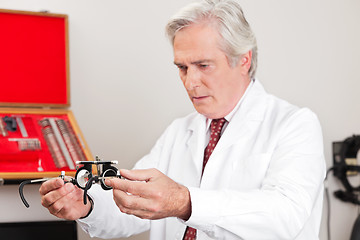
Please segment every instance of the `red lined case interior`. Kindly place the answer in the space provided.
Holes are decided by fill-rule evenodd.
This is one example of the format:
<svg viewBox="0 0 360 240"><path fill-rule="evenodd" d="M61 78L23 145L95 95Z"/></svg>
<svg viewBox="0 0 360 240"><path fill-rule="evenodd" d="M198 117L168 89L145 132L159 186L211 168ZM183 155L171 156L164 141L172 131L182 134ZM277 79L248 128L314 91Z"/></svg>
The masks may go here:
<svg viewBox="0 0 360 240"><path fill-rule="evenodd" d="M52 118L61 119L69 121L68 116L64 114L57 115L35 114L25 114L17 115L2 113L0 115L0 119L6 116L13 117L20 116L28 134L28 137L24 138L22 137L19 125L15 132L8 131L8 136L4 137L0 135L0 172L49 172L62 170L67 171L71 171L69 167L57 168L54 162L44 137L41 130L40 120L51 117ZM18 141L11 141L12 139L38 139L41 144L41 150L20 150Z"/></svg>
<svg viewBox="0 0 360 240"><path fill-rule="evenodd" d="M36 15L20 13L6 12L0 12L0 80L1 87L0 103L22 104L37 104L64 105L68 104L67 73L67 37L66 35L67 21L64 17Z"/></svg>

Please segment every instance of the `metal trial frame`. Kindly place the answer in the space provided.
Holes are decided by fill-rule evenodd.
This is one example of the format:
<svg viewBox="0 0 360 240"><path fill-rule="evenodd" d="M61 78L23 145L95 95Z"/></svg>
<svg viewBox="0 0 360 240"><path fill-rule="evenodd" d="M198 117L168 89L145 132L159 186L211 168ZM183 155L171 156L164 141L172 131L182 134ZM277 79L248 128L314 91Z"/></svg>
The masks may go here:
<svg viewBox="0 0 360 240"><path fill-rule="evenodd" d="M77 169L74 179L71 176L70 180L65 180L65 171L61 171L61 173L59 177L63 180L65 184L70 183L84 190L83 199L84 205L87 204L87 192L91 187L95 183L99 183L104 190L108 190L112 189L111 187L106 185L105 182L106 179L117 178L121 178L120 171L112 164L118 164L118 161L115 160L111 161L102 161L97 155L94 161L76 161ZM29 204L26 200L23 191L24 186L28 184L43 182L54 178L43 178L41 179L26 180L20 183L19 188L19 194L22 201L27 208L29 208ZM96 174L92 174L92 166L96 164ZM80 168L79 165L83 165Z"/></svg>

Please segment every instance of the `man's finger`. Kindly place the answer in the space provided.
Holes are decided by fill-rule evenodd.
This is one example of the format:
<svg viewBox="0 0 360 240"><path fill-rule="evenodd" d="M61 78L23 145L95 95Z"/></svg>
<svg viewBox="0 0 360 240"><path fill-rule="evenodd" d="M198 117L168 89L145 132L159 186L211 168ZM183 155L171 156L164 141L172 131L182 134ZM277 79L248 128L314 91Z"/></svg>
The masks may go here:
<svg viewBox="0 0 360 240"><path fill-rule="evenodd" d="M76 190L75 188L76 187L71 184L66 184L66 185L57 189L54 189L46 194L42 196L42 200L41 202L43 206L48 208L49 207L53 205L56 202L68 194Z"/></svg>
<svg viewBox="0 0 360 240"><path fill-rule="evenodd" d="M150 201L139 196L134 195L130 195L122 191L116 190L115 189L113 193L114 195L114 200L121 212L128 214L130 214L144 218L146 216L152 211L152 207L153 207Z"/></svg>
<svg viewBox="0 0 360 240"><path fill-rule="evenodd" d="M64 186L66 194L62 195L64 196L57 195L59 198L48 207L49 212L59 217L64 217L68 210L64 208L69 205L70 202L76 203L75 202L78 197L76 196L78 195L77 192L79 189L75 188L72 184L67 184Z"/></svg>
<svg viewBox="0 0 360 240"><path fill-rule="evenodd" d="M154 169L136 169L134 170L120 169L120 175L129 180L138 181L148 181L152 178L153 178L155 173Z"/></svg>
<svg viewBox="0 0 360 240"><path fill-rule="evenodd" d="M50 192L57 189L62 187L64 185L64 181L60 178L54 178L56 179L51 179L43 183L40 188L39 191L41 195L45 195Z"/></svg>
<svg viewBox="0 0 360 240"><path fill-rule="evenodd" d="M108 179L110 180L106 180L106 184L114 189L123 191L124 192L129 193L133 195L141 196L145 196L147 191L148 191L148 187L146 182L140 182L127 180L117 179Z"/></svg>

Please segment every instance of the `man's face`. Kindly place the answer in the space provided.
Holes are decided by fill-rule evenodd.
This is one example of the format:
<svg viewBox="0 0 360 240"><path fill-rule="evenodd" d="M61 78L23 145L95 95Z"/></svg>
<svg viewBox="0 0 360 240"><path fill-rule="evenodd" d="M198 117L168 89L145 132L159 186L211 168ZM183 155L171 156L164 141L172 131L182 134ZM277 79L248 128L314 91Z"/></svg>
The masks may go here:
<svg viewBox="0 0 360 240"><path fill-rule="evenodd" d="M196 110L201 114L211 119L221 118L230 113L236 105L245 91L250 81L248 74L251 60L251 51L243 56L235 67L231 67L225 54L219 47L220 36L211 24L194 24L179 31L176 35L174 41L174 62L179 69L179 75Z"/></svg>

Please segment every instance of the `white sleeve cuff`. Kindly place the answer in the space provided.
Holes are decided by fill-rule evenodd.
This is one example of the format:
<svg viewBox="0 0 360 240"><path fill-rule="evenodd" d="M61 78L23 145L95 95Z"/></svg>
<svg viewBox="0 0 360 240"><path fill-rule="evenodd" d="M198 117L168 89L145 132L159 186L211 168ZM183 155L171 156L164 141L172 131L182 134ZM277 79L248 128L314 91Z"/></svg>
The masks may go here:
<svg viewBox="0 0 360 240"><path fill-rule="evenodd" d="M187 225L205 232L213 231L214 224L218 219L220 215L220 207L222 203L221 196L217 197L218 196L212 192L214 191L192 187L188 187L191 199L192 212L190 217L187 221L183 222Z"/></svg>

